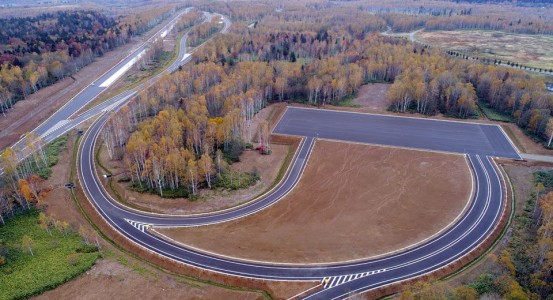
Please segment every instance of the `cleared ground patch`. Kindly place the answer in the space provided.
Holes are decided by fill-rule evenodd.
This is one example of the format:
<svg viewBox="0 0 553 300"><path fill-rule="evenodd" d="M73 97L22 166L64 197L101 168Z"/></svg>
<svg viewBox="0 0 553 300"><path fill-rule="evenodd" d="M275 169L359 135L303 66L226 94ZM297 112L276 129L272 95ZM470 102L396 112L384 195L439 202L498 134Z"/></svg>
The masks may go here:
<svg viewBox="0 0 553 300"><path fill-rule="evenodd" d="M352 101L352 103L358 105L362 108L362 111L372 112L376 112L381 113L386 111L388 107L388 101L386 95L391 85L386 83L370 83L360 87L356 97Z"/></svg>
<svg viewBox="0 0 553 300"><path fill-rule="evenodd" d="M266 210L235 221L211 226L158 230L163 234L191 246L225 255L248 259L278 262L303 263L321 263L363 258L383 254L418 242L436 233L449 224L462 212L470 197L471 176L464 156L318 140L316 144L305 171L298 185L288 196Z"/></svg>
<svg viewBox="0 0 553 300"><path fill-rule="evenodd" d="M415 39L418 41L450 50L467 51L473 54L480 55L499 60L516 62L526 66L549 69L553 68L553 36L547 35L533 35L517 34L495 31L469 30L466 31L461 30L457 31L439 31L421 32L417 33Z"/></svg>

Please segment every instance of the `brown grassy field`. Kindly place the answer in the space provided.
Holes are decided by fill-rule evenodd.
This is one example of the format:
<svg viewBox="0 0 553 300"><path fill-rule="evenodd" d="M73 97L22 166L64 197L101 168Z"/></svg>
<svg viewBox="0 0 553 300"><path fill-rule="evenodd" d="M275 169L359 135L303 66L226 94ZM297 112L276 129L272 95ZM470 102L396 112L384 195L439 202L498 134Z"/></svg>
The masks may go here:
<svg viewBox="0 0 553 300"><path fill-rule="evenodd" d="M548 69L553 68L553 36L543 35L531 35L517 34L495 31L469 30L459 30L457 31L440 31L420 32L416 34L416 40L428 44L437 46L441 48L450 50L467 51L475 55L488 57L494 59L516 62L527 66Z"/></svg>
<svg viewBox="0 0 553 300"><path fill-rule="evenodd" d="M449 224L460 214L470 198L471 186L471 175L463 156L318 140L300 182L288 196L264 211L241 219L217 225L194 228L160 229L161 233L191 246L229 256L264 261L298 263L317 263L359 259L382 254L416 243L436 233Z"/></svg>

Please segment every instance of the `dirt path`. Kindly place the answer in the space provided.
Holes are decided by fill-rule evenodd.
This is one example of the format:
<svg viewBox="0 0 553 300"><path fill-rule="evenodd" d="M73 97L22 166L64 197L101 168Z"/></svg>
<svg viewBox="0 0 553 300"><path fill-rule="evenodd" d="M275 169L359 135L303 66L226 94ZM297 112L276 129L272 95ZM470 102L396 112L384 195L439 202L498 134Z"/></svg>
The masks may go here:
<svg viewBox="0 0 553 300"><path fill-rule="evenodd" d="M360 106L359 110L365 112L381 113L387 111L388 103L386 95L390 88L392 84L382 83L370 83L365 85L361 86L357 94L358 96L352 100L353 104L359 105Z"/></svg>
<svg viewBox="0 0 553 300"><path fill-rule="evenodd" d="M419 29L411 32L406 32L394 33L392 32L392 28L389 26L387 26L388 30L384 32L381 32L381 35L385 36L402 38L406 38L411 42L415 42L415 36L416 34L421 32L424 31L424 27L423 29Z"/></svg>
<svg viewBox="0 0 553 300"><path fill-rule="evenodd" d="M465 158L459 155L453 155L325 141L317 141L307 167L298 185L288 196L269 208L254 215L234 221L216 225L193 228L165 229L160 232L188 245L229 256L264 261L298 263L317 263L359 259L382 254L408 246L432 235L448 225L461 213L470 197L471 177Z"/></svg>

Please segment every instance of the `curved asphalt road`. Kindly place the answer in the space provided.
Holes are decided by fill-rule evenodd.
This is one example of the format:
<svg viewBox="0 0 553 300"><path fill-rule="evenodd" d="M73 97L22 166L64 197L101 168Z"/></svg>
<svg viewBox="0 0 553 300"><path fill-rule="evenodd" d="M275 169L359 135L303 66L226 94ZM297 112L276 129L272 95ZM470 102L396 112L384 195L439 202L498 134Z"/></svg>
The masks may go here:
<svg viewBox="0 0 553 300"><path fill-rule="evenodd" d="M305 126L311 133L303 140L287 174L279 186L256 201L241 207L220 213L184 217L147 215L115 204L103 190L94 172L94 146L107 117L103 116L90 128L82 141L79 160L81 181L88 197L103 217L117 230L136 243L148 249L180 262L218 272L240 276L276 280L320 280L326 288L307 297L324 299L341 298L353 291L359 292L424 274L453 262L469 252L483 242L499 221L504 205L503 191L500 177L490 158L485 156L496 145L500 148L505 157L519 157L517 152L498 128L489 125L452 122L433 124L430 120L334 112L324 111L327 115L324 119L326 130L322 127ZM454 148L450 151L461 153L462 147L483 132L495 131L495 135L482 135L483 139L476 142L492 146L479 153L476 149L467 155L475 178L475 195L470 207L462 218L453 226L437 237L412 249L382 258L358 262L329 265L305 266L236 261L207 254L173 244L150 234L146 228L151 224L155 227L176 226L196 226L224 222L254 213L273 204L289 192L300 178L316 136L322 137L334 134L333 139L348 141L375 143L366 133L373 132L374 121L387 124L378 135L391 136L389 141L377 139L379 144L402 146L401 141L411 134L408 128L419 133L417 139L424 141L430 140L441 146L441 140L456 130L467 134L456 141L461 148ZM289 108L275 129L277 133L293 134L294 120L303 120L304 124L319 121L321 110L308 109L300 111L301 117L296 113L300 110ZM420 128L439 126L443 135L437 134L428 137ZM341 126L354 136L342 133L336 135L336 129ZM436 150L431 144L422 143L419 149ZM409 123L407 128L400 126L405 120ZM403 133L395 137L398 127ZM362 126L362 130L349 126Z"/></svg>

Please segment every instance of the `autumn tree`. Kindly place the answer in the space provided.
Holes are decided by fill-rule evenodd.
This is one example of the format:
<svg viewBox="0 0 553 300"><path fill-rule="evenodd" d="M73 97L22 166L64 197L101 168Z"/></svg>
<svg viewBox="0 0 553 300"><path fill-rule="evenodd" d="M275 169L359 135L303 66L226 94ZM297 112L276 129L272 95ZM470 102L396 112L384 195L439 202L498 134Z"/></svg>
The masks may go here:
<svg viewBox="0 0 553 300"><path fill-rule="evenodd" d="M39 215L39 224L42 229L45 229L52 237L51 229L52 223L52 219L43 212L40 212Z"/></svg>
<svg viewBox="0 0 553 300"><path fill-rule="evenodd" d="M204 153L198 161L198 166L199 176L205 177L205 181L210 189L212 188L211 181L211 177L212 177L215 170L212 158L210 156L208 153Z"/></svg>

